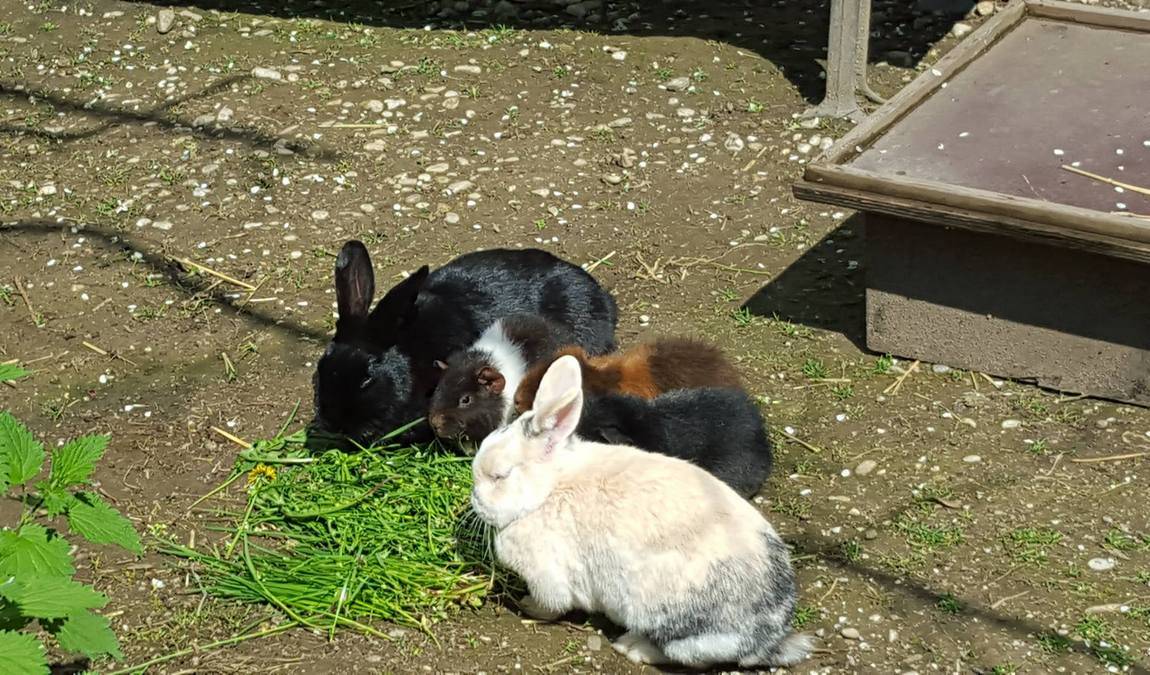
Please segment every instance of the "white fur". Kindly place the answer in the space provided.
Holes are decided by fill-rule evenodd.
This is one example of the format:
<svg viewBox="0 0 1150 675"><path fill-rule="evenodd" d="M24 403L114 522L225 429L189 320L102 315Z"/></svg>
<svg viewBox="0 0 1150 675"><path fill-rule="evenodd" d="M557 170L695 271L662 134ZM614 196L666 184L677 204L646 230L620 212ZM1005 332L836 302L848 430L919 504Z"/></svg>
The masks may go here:
<svg viewBox="0 0 1150 675"><path fill-rule="evenodd" d="M759 511L720 481L689 462L628 447L585 442L573 436L583 399L578 361L566 355L551 365L540 385L533 409L514 423L485 438L473 462L474 486L471 500L478 515L496 528L495 551L501 562L524 578L531 593L524 605L536 616L553 616L574 609L603 613L629 631L615 648L632 660L650 663L668 661L704 666L736 655L740 634L710 634L675 642L666 655L644 632L657 629L669 603L688 606L717 564L744 564L754 578L773 573L764 540L784 546ZM791 636L782 642L788 658L801 660L808 644Z"/></svg>
<svg viewBox="0 0 1150 675"><path fill-rule="evenodd" d="M514 412L514 395L527 370L526 359L518 346L511 342L504 331L502 320L497 320L483 332L471 348L489 354L493 365L505 379L504 389L501 395L504 405L503 423L507 423L512 419Z"/></svg>

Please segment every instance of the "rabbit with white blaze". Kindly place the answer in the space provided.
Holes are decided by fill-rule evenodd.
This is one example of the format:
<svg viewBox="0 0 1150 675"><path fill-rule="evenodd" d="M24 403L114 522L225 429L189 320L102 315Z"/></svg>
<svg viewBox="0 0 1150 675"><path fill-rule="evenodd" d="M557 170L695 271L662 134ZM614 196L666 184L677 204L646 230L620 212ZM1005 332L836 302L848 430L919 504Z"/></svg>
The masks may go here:
<svg viewBox="0 0 1150 675"><path fill-rule="evenodd" d="M674 663L696 668L736 662L741 667L787 666L804 660L811 651L811 639L790 629L798 593L786 545L757 509L718 479L686 461L625 446L587 442L575 436L583 405L580 367L575 357L560 357L542 378L532 409L484 440L473 463L472 505L477 514L496 529L495 551L499 561L522 577L531 592L522 602L523 609L537 618L553 619L573 609L602 613L628 631L613 646L633 661L653 664Z"/></svg>

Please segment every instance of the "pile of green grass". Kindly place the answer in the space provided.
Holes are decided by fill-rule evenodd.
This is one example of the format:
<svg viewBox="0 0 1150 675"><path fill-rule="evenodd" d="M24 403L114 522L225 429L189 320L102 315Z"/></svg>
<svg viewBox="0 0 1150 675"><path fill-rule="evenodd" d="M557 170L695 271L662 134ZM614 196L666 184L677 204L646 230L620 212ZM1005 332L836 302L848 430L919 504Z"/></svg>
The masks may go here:
<svg viewBox="0 0 1150 675"><path fill-rule="evenodd" d="M213 596L248 603L264 603L279 608L294 624L334 632L341 627L379 635L371 623L385 621L426 630L460 606L478 606L495 587L497 581L482 531L469 516L470 460L432 448L385 446L346 451L314 452L305 448L303 433L258 443L241 455L234 474L220 489L246 476L246 504L243 509L215 512L223 524L215 528L223 534L208 550L169 545L166 552L195 562L206 591Z"/></svg>

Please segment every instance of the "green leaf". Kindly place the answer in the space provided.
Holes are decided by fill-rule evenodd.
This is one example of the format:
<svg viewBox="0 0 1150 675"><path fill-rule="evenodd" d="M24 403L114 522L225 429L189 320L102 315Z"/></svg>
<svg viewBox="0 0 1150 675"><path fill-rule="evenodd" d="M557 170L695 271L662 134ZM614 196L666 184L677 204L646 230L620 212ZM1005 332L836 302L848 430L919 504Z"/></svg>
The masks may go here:
<svg viewBox="0 0 1150 675"><path fill-rule="evenodd" d="M131 522L93 493L81 493L76 503L72 505L68 512L68 518L71 529L93 543L118 545L138 555L143 552L138 535L132 526Z"/></svg>
<svg viewBox="0 0 1150 675"><path fill-rule="evenodd" d="M70 492L66 489L61 487L53 486L47 482L43 481L37 484L37 488L43 501L42 506L46 509L50 516L57 516L67 512L73 506L78 503L78 499Z"/></svg>
<svg viewBox="0 0 1150 675"><path fill-rule="evenodd" d="M7 673L19 673L23 675L49 675L49 670L43 646L32 634L12 631L0 631L0 672Z"/></svg>
<svg viewBox="0 0 1150 675"><path fill-rule="evenodd" d="M42 446L32 435L27 428L8 412L0 412L0 454L7 456L7 479L10 484L20 485L37 475L40 471L44 460L44 451Z"/></svg>
<svg viewBox="0 0 1150 675"><path fill-rule="evenodd" d="M63 618L80 612L84 610L104 606L107 602L107 598L92 588L68 578L52 576L34 576L30 577L16 577L0 583L0 596L18 605L25 616L41 619Z"/></svg>
<svg viewBox="0 0 1150 675"><path fill-rule="evenodd" d="M15 364L0 364L0 382L9 381L14 381L22 379L29 376L31 372L26 370Z"/></svg>
<svg viewBox="0 0 1150 675"><path fill-rule="evenodd" d="M110 627L108 619L88 611L84 611L70 616L61 623L50 629L62 649L71 652L79 652L92 659L106 654L118 659L123 659L117 639Z"/></svg>
<svg viewBox="0 0 1150 675"><path fill-rule="evenodd" d="M47 530L40 525L29 524L21 527L18 531L6 530L0 531L0 577L55 576L70 577L74 572L69 551L70 547L67 541L59 537L49 538Z"/></svg>
<svg viewBox="0 0 1150 675"><path fill-rule="evenodd" d="M94 469L96 463L102 456L110 439L109 435L94 435L77 438L53 451L49 482L53 487L64 488L86 482Z"/></svg>

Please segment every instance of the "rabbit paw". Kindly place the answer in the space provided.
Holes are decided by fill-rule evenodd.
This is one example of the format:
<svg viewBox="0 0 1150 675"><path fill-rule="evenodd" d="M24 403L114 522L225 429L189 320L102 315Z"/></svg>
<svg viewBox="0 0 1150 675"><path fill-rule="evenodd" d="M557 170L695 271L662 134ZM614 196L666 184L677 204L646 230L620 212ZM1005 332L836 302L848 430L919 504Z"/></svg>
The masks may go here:
<svg viewBox="0 0 1150 675"><path fill-rule="evenodd" d="M668 659L661 649L649 641L645 636L633 631L629 631L618 638L613 644L614 649L635 663L655 665L669 662Z"/></svg>
<svg viewBox="0 0 1150 675"><path fill-rule="evenodd" d="M529 616L535 619L543 621L554 621L563 615L563 612L551 610L541 606L533 596L527 595L518 602L520 609Z"/></svg>

